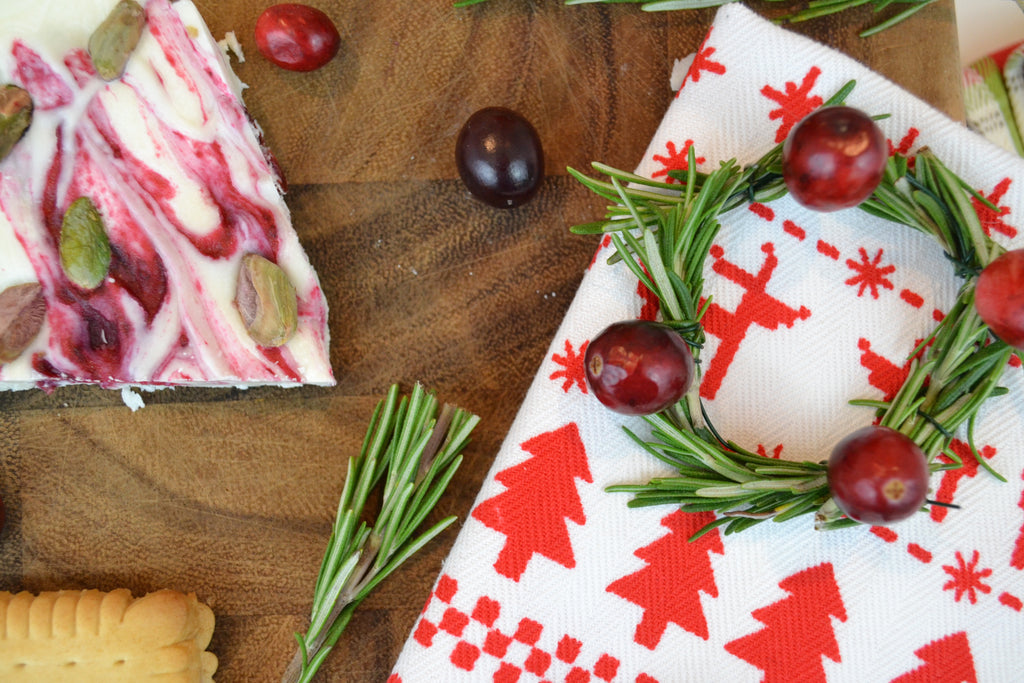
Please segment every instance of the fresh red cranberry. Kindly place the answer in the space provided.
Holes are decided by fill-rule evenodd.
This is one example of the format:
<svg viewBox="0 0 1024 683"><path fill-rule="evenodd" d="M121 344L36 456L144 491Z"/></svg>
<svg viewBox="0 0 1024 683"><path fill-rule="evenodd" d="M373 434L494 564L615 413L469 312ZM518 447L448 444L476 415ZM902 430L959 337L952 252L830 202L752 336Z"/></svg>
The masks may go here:
<svg viewBox="0 0 1024 683"><path fill-rule="evenodd" d="M835 446L828 463L827 475L829 487L836 504L849 518L868 524L885 525L908 518L924 505L928 489L929 469L925 454L912 439L893 429L881 426L868 426L851 433Z"/></svg>
<svg viewBox="0 0 1024 683"><path fill-rule="evenodd" d="M883 133L867 114L851 107L835 106L820 109L801 120L790 132L783 146L783 178L792 196L801 205L820 211L832 211L856 206L869 197L881 181L888 156L888 148Z"/></svg>
<svg viewBox="0 0 1024 683"><path fill-rule="evenodd" d="M657 413L679 401L689 388L694 377L694 361L688 345L676 331L665 325L648 321L635 320L611 324L588 344L584 359L586 379L592 392L604 405L617 412L636 415Z"/></svg>
<svg viewBox="0 0 1024 683"><path fill-rule="evenodd" d="M498 208L511 208L522 204L534 196L539 188L544 174L544 157L539 137L533 126L518 113L501 107L489 107L476 112L465 122L457 137L455 157L459 174L470 193L485 203Z"/></svg>
<svg viewBox="0 0 1024 683"><path fill-rule="evenodd" d="M978 278L975 291L975 307L979 316L997 337L1016 349L1024 349L1024 248L1004 253L984 268Z"/></svg>
<svg viewBox="0 0 1024 683"><path fill-rule="evenodd" d="M315 8L300 4L286 3L269 7L258 17L255 28L255 41L258 49L268 60L280 67L288 70L306 72L321 68L334 58L340 48L340 36L333 22L325 13Z"/></svg>

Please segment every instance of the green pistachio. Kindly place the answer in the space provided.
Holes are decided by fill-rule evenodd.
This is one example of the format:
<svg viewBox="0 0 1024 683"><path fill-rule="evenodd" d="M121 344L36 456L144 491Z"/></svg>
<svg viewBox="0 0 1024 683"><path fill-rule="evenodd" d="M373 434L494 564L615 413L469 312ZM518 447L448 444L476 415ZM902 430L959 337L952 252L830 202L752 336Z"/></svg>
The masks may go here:
<svg viewBox="0 0 1024 683"><path fill-rule="evenodd" d="M110 81L120 77L143 32L146 20L145 10L134 0L120 0L107 17L95 30L90 37L88 44L88 51L97 72L104 80Z"/></svg>
<svg viewBox="0 0 1024 683"><path fill-rule="evenodd" d="M274 347L283 345L295 334L298 323L297 298L295 290L284 271L276 264L257 254L250 253L243 256L237 282L235 304L250 336L261 346Z"/></svg>
<svg viewBox="0 0 1024 683"><path fill-rule="evenodd" d="M35 281L7 287L0 294L0 362L6 363L15 360L29 345L38 334L44 322L46 310L46 304L41 285Z"/></svg>
<svg viewBox="0 0 1024 683"><path fill-rule="evenodd" d="M18 86L10 84L0 87L0 161L8 155L30 126L33 113L33 103L28 91Z"/></svg>
<svg viewBox="0 0 1024 683"><path fill-rule="evenodd" d="M102 217L97 208L88 197L80 197L73 202L63 217L59 247L62 267L67 277L75 284L85 289L95 289L102 283L107 274L111 260L111 248Z"/></svg>

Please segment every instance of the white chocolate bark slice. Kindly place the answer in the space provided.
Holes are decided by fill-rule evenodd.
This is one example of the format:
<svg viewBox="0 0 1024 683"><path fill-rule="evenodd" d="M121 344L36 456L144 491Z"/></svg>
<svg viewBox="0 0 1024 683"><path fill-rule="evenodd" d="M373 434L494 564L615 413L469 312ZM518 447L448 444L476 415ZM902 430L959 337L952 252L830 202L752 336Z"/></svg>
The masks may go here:
<svg viewBox="0 0 1024 683"><path fill-rule="evenodd" d="M40 282L46 301L46 319L39 334L17 358L0 366L0 389L50 388L70 384L94 384L110 388L182 386L332 385L326 302L317 277L295 233L274 168L241 101L241 85L193 4L188 0L145 0L146 24L122 76L108 82L97 76L87 49L90 35L116 4L116 0L4 0L0 5L0 83L12 83L28 90L34 105L31 127L0 165L0 290L25 282ZM297 296L297 330L280 346L261 346L250 334L234 300L242 258L253 252L282 268ZM99 286L89 290L70 280L61 265L60 240L62 219L70 204L87 196L101 214L112 252L108 272Z"/></svg>

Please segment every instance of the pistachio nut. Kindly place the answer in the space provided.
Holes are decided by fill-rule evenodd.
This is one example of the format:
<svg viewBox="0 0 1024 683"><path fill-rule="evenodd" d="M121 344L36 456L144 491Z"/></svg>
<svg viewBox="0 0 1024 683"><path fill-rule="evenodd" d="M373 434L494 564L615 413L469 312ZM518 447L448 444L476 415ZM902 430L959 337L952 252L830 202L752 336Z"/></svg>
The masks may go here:
<svg viewBox="0 0 1024 683"><path fill-rule="evenodd" d="M36 282L29 282L8 287L0 293L0 362L6 363L17 359L38 334L44 322L46 310L46 303L41 285Z"/></svg>
<svg viewBox="0 0 1024 683"><path fill-rule="evenodd" d="M111 261L111 248L102 217L98 209L88 197L80 197L73 202L64 215L61 229L59 247L62 268L70 281L85 289L96 289L106 277Z"/></svg>
<svg viewBox="0 0 1024 683"><path fill-rule="evenodd" d="M250 336L261 346L274 347L283 345L295 334L298 324L297 295L285 272L278 265L255 253L249 253L243 256L237 282L235 305Z"/></svg>
<svg viewBox="0 0 1024 683"><path fill-rule="evenodd" d="M5 158L23 136L31 124L33 113L33 102L27 90L12 84L8 84L0 88L0 161Z"/></svg>
<svg viewBox="0 0 1024 683"><path fill-rule="evenodd" d="M105 80L109 81L119 78L122 74L129 59L140 40L146 21L145 10L134 0L121 0L99 26L94 30L88 42L88 51L98 75Z"/></svg>

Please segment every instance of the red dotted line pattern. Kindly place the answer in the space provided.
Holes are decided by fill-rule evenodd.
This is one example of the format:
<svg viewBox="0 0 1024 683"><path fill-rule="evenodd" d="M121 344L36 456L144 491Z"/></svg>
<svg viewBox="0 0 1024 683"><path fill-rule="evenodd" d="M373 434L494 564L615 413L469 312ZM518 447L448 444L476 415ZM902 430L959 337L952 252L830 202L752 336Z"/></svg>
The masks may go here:
<svg viewBox="0 0 1024 683"><path fill-rule="evenodd" d="M906 550L909 554L916 559L926 564L930 563L933 559L933 554L929 551L916 543L911 542L907 544ZM1018 612L1024 611L1024 602L1018 597L1008 592L1002 592L998 599L1000 603ZM889 527L873 526L870 531L887 543L894 543L898 541L898 534Z"/></svg>
<svg viewBox="0 0 1024 683"><path fill-rule="evenodd" d="M840 250L834 245L819 238L815 246L818 253L834 261L839 261L841 254ZM784 232L802 242L807 238L806 230L791 220L784 218L782 226ZM751 212L769 222L773 222L775 218L775 210L766 205L759 203L753 203L747 206ZM902 289L899 294L901 300L915 308L920 308L924 303L923 297L914 291L907 289Z"/></svg>

